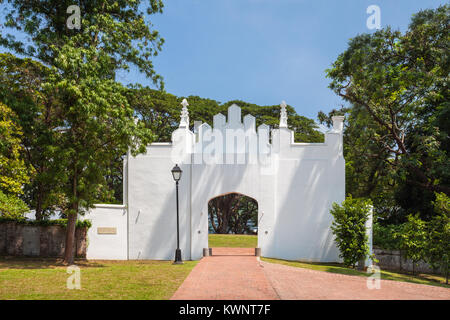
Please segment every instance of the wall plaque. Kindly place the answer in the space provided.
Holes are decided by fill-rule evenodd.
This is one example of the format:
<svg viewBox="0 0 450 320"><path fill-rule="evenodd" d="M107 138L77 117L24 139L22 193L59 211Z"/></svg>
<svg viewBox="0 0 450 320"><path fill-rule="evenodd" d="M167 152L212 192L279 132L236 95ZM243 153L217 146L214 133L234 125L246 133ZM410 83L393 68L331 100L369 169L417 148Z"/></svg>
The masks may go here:
<svg viewBox="0 0 450 320"><path fill-rule="evenodd" d="M97 229L97 233L100 234L117 234L117 228L113 227L98 227Z"/></svg>

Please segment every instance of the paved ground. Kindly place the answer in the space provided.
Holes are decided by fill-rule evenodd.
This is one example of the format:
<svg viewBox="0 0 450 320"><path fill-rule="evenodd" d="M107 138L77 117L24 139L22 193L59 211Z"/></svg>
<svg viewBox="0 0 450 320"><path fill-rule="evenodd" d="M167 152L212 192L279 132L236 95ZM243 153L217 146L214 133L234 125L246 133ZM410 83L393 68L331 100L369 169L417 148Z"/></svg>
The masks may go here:
<svg viewBox="0 0 450 320"><path fill-rule="evenodd" d="M261 262L265 275L270 282L281 299L286 300L328 300L332 299L341 300L380 300L408 300L441 299L450 300L450 289L441 287L388 280L380 280L380 289L373 289L371 290L367 288L367 278L359 276L351 276L294 267L264 262Z"/></svg>
<svg viewBox="0 0 450 320"><path fill-rule="evenodd" d="M337 274L293 267L259 261L254 255L254 249L242 248L213 248L213 256L204 258L196 266L173 296L172 299L181 300L212 300L216 299L231 300L249 299L253 300L296 299L443 299L450 300L450 289L432 286L386 280L381 280L381 289L368 290L366 283L367 278L363 277Z"/></svg>
<svg viewBox="0 0 450 320"><path fill-rule="evenodd" d="M254 255L254 249L242 248L213 248L213 256L202 258L172 297L171 299L180 300L241 300L245 299L256 300L269 300L278 299L277 295L264 273L264 269L260 267L259 262Z"/></svg>

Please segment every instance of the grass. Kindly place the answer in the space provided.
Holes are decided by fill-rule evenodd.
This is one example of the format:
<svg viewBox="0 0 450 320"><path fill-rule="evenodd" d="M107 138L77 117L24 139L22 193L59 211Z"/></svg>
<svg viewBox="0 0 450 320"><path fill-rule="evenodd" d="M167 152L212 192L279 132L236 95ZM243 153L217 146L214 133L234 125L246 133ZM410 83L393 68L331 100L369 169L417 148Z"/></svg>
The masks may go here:
<svg viewBox="0 0 450 320"><path fill-rule="evenodd" d="M171 261L89 261L81 260L74 263L81 268L81 290L67 289L66 283L69 275L59 259L13 258L9 259L2 257L0 261L0 300L11 299L40 299L44 300L75 299L101 300L106 299L149 299L154 300L169 299L185 279L197 262L193 261L187 261L182 265L173 265Z"/></svg>
<svg viewBox="0 0 450 320"><path fill-rule="evenodd" d="M208 239L209 243L209 247L222 247L245 248L255 248L257 245L257 235L247 235L225 234L209 234Z"/></svg>
<svg viewBox="0 0 450 320"><path fill-rule="evenodd" d="M294 267L304 268L309 269L334 273L358 276L363 276L367 277L372 274L345 267L338 263L313 263L267 258L262 257L261 260L272 263L276 263ZM410 274L401 273L384 270L381 270L381 279L416 283L450 288L450 285L445 285L445 278L439 275L423 274L418 274L414 276Z"/></svg>

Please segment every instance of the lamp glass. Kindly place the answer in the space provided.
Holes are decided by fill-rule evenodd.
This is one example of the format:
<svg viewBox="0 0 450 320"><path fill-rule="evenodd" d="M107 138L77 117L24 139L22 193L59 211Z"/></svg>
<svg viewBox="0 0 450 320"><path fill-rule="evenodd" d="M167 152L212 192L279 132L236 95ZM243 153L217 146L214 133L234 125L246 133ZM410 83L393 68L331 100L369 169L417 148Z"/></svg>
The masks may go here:
<svg viewBox="0 0 450 320"><path fill-rule="evenodd" d="M171 170L173 177L173 178L175 181L179 181L181 177L182 173L182 171L178 165L174 165L176 166Z"/></svg>

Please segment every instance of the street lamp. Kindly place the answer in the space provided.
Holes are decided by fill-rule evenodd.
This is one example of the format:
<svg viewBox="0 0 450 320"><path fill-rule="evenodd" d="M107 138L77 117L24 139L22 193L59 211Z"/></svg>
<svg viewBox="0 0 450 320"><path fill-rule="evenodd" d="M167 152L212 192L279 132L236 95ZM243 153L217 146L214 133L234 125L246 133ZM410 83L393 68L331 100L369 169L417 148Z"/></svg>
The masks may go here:
<svg viewBox="0 0 450 320"><path fill-rule="evenodd" d="M171 171L174 179L176 183L176 193L177 213L177 248L175 252L175 259L174 264L183 264L183 262L181 256L181 251L179 245L179 208L178 193L178 189L179 181L181 177L182 173L182 171L178 165L176 164Z"/></svg>

